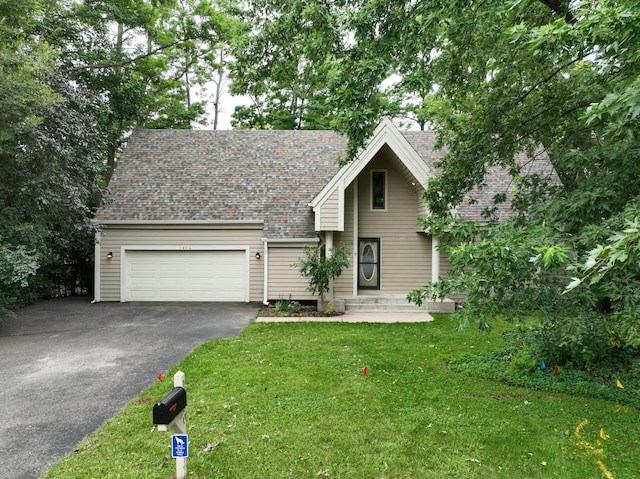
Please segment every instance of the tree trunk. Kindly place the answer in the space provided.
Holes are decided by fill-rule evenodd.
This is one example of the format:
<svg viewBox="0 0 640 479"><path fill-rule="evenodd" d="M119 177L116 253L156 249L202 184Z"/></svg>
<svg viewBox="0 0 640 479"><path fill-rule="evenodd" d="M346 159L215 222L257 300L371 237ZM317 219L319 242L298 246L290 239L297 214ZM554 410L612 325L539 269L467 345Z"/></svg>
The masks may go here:
<svg viewBox="0 0 640 479"><path fill-rule="evenodd" d="M108 145L106 167L107 165L106 178L106 184L108 185L115 168L115 161L117 153L118 144L119 128L120 124L117 116L113 115L111 119L111 135L110 144ZM121 52L123 47L124 28L123 24L119 23L118 22L116 42L114 48L116 52Z"/></svg>
<svg viewBox="0 0 640 479"><path fill-rule="evenodd" d="M218 129L219 117L220 99L222 95L223 82L224 78L224 51L222 46L220 46L220 67L219 67L217 80L214 82L216 85L214 100L214 110L213 129L216 130Z"/></svg>

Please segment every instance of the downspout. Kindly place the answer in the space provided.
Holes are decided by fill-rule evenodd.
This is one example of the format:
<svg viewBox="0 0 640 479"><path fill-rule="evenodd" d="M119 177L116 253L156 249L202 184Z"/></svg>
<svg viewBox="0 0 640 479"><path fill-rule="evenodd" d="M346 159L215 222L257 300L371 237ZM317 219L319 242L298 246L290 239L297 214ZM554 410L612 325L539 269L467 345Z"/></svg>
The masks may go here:
<svg viewBox="0 0 640 479"><path fill-rule="evenodd" d="M95 234L94 253L94 298L92 303L101 302L101 277L100 279L101 271L101 247L100 243L101 239L101 232L97 230Z"/></svg>
<svg viewBox="0 0 640 479"><path fill-rule="evenodd" d="M264 286L263 295L263 305L267 306L269 304L268 299L268 283L269 273L268 268L269 262L269 258L268 239L263 238L263 253L264 257L263 264L263 288Z"/></svg>

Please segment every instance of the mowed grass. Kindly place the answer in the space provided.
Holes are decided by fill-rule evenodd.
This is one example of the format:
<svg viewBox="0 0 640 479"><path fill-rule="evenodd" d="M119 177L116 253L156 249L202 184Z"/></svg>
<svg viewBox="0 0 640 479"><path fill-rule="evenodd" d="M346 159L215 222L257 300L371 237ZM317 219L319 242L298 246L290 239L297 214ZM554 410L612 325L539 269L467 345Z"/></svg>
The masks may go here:
<svg viewBox="0 0 640 479"><path fill-rule="evenodd" d="M429 324L252 323L235 339L213 341L196 349L167 374L165 381L156 383L42 477L47 478L173 478L176 462L171 458L170 433L157 432L152 426L152 405L171 389L171 375L179 369L185 372L188 395L187 422L189 438L188 477L199 478L485 478L640 478L640 410L609 402L516 388L450 371L446 360L457 355L494 348L501 343L498 328L488 335L472 329L457 333L453 322L445 314ZM600 438L601 428L608 438Z"/></svg>

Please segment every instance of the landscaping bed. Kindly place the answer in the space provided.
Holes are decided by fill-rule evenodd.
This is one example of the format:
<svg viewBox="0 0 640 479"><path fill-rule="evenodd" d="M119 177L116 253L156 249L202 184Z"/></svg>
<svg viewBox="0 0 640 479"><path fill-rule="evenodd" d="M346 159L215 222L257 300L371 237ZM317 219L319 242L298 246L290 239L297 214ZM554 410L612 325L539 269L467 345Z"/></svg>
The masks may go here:
<svg viewBox="0 0 640 479"><path fill-rule="evenodd" d="M338 313L331 310L318 311L317 302L302 302L287 300L279 300L274 303L264 307L259 311L258 316L261 317L330 317L342 315L344 313Z"/></svg>

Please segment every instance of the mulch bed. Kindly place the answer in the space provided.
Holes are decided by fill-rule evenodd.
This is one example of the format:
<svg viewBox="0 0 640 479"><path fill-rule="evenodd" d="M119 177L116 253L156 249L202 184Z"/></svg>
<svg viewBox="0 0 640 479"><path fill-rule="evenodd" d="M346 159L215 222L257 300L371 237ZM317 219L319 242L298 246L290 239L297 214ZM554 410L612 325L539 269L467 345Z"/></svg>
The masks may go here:
<svg viewBox="0 0 640 479"><path fill-rule="evenodd" d="M342 313L337 313L327 314L321 311L317 311L317 307L314 305L302 305L298 311L286 311L276 310L272 304L263 308L259 311L258 316L265 317L329 317L342 315Z"/></svg>

